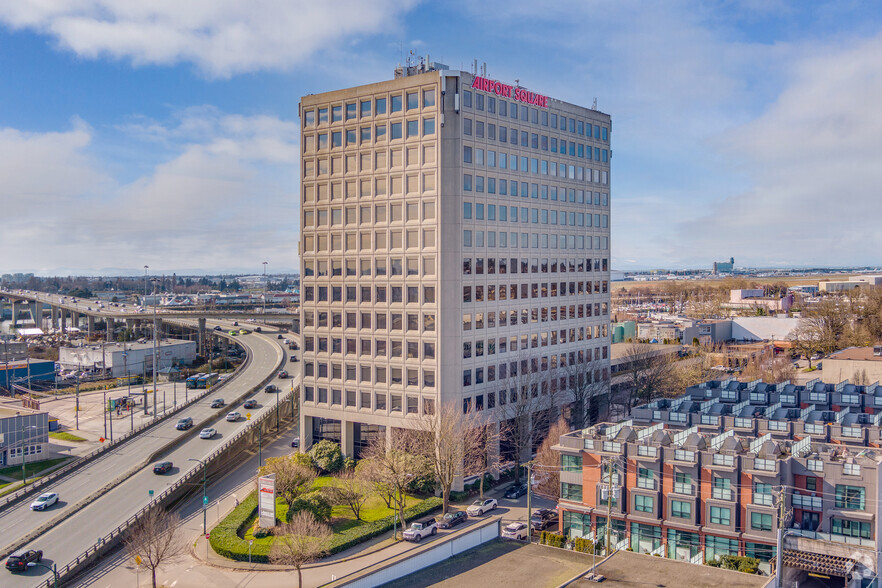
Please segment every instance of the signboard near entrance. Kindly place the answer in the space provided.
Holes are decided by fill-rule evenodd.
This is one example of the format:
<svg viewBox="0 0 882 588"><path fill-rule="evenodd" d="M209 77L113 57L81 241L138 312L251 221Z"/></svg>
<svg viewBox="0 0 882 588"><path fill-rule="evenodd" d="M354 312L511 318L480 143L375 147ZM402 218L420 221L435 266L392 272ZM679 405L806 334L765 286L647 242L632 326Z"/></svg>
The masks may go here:
<svg viewBox="0 0 882 588"><path fill-rule="evenodd" d="M271 474L258 478L258 498L259 526L265 528L269 528L275 526L276 516L275 506L276 508L275 474Z"/></svg>

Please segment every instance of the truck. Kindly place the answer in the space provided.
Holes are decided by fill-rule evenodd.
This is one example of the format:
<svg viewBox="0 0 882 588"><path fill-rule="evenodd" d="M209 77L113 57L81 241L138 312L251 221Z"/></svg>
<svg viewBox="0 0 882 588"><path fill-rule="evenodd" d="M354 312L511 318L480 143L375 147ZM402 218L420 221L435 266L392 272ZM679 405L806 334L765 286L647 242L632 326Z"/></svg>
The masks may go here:
<svg viewBox="0 0 882 588"><path fill-rule="evenodd" d="M405 540L409 541L420 542L424 537L434 535L437 533L438 528L434 518L428 518L418 521L412 522L410 528L404 531L403 536Z"/></svg>

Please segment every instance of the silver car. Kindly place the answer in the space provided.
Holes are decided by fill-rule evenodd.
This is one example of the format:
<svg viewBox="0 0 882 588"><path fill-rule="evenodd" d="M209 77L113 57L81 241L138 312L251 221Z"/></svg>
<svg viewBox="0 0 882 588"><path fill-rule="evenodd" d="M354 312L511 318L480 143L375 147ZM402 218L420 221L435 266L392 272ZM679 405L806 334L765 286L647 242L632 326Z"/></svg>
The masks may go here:
<svg viewBox="0 0 882 588"><path fill-rule="evenodd" d="M216 435L217 431L215 428L205 428L200 432L199 437L202 439L211 439Z"/></svg>
<svg viewBox="0 0 882 588"><path fill-rule="evenodd" d="M30 506L30 510L43 510L58 502L59 495L55 492L41 494Z"/></svg>

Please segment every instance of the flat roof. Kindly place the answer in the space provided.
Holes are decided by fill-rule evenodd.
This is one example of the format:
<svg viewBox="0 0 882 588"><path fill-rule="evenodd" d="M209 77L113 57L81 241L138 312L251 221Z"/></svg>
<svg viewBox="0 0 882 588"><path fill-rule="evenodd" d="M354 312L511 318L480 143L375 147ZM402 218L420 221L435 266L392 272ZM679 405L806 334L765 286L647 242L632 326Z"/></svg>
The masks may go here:
<svg viewBox="0 0 882 588"><path fill-rule="evenodd" d="M873 352L873 347L861 347L859 348L849 348L831 354L827 359L853 360L872 361L882 361L882 356L876 356Z"/></svg>

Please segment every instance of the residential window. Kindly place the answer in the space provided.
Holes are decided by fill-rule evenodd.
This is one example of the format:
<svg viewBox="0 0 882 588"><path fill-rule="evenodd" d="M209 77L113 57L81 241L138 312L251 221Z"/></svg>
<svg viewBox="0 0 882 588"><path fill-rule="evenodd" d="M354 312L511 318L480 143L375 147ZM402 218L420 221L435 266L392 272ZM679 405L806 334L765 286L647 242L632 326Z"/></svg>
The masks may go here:
<svg viewBox="0 0 882 588"><path fill-rule="evenodd" d="M692 506L691 502L684 501L672 500L671 503L671 516L677 518L692 518Z"/></svg>
<svg viewBox="0 0 882 588"><path fill-rule="evenodd" d="M710 522L713 524L726 525L730 525L731 521L731 509L723 507L711 506L710 509Z"/></svg>
<svg viewBox="0 0 882 588"><path fill-rule="evenodd" d="M674 485L674 492L681 494L685 494L692 495L692 488L691 475L683 472L675 472Z"/></svg>
<svg viewBox="0 0 882 588"><path fill-rule="evenodd" d="M753 497L753 504L769 506L773 505L772 485L768 483L760 483L758 482L754 484Z"/></svg>
<svg viewBox="0 0 882 588"><path fill-rule="evenodd" d="M654 472L647 468L638 468L638 474L637 485L639 488L650 489L654 489Z"/></svg>
<svg viewBox="0 0 882 588"><path fill-rule="evenodd" d="M565 454L563 454L561 458L561 471L570 472L581 472L582 470L583 461L581 456L576 456Z"/></svg>
<svg viewBox="0 0 882 588"><path fill-rule="evenodd" d="M751 512L750 522L751 520L751 529L762 531L770 531L772 528L772 516L771 514L756 512Z"/></svg>
<svg viewBox="0 0 882 588"><path fill-rule="evenodd" d="M581 484L574 484L563 482L561 484L561 499L577 502L581 502L583 497L582 486Z"/></svg>
<svg viewBox="0 0 882 588"><path fill-rule="evenodd" d="M845 519L832 518L831 530L832 534L870 539L871 537L870 522L856 521Z"/></svg>
<svg viewBox="0 0 882 588"><path fill-rule="evenodd" d="M714 499L727 500L732 500L731 482L728 478L716 477L713 480L713 491L712 495Z"/></svg>
<svg viewBox="0 0 882 588"><path fill-rule="evenodd" d="M835 507L838 508L856 510L865 510L865 488L861 487L845 485L836 485L835 490Z"/></svg>
<svg viewBox="0 0 882 588"><path fill-rule="evenodd" d="M654 500L652 496L635 495L635 510L639 512L646 512L650 513L654 511Z"/></svg>

